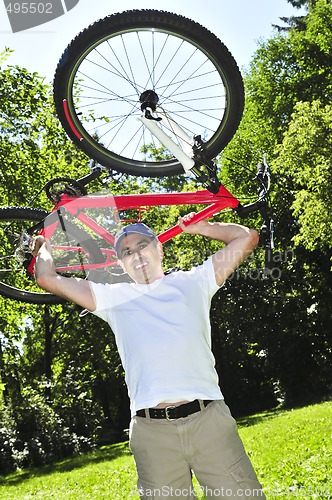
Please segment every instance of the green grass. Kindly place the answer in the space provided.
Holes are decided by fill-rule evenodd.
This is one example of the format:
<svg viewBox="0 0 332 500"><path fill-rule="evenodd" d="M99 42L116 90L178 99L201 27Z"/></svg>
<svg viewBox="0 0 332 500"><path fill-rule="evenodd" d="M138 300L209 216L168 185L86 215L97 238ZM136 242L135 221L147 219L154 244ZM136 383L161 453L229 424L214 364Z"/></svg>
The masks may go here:
<svg viewBox="0 0 332 500"><path fill-rule="evenodd" d="M295 410L266 412L239 421L239 431L265 491L268 499L332 499L332 401ZM54 499L59 500L92 500L103 499L120 500L139 499L136 488L136 475L133 459L128 448L128 443L106 446L94 452L38 469L22 471L0 478L0 500ZM201 500L205 497L201 495L197 496Z"/></svg>
<svg viewBox="0 0 332 500"><path fill-rule="evenodd" d="M306 499L332 499L332 402L327 402L322 404L310 406L304 408L286 411L266 412L239 422L240 434L257 473L266 493L268 499L278 498L283 499L299 498Z"/></svg>

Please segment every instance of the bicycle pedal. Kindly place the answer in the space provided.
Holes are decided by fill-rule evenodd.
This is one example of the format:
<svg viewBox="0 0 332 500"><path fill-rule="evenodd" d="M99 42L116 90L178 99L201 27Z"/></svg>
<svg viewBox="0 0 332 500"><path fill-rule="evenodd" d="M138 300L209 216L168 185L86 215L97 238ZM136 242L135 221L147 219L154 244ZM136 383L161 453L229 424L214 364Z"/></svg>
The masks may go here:
<svg viewBox="0 0 332 500"><path fill-rule="evenodd" d="M22 262L24 269L25 267L26 274L29 278L34 279L35 276L34 275L33 266L31 265L34 259L35 259L32 254L29 254L25 257L27 258L23 261Z"/></svg>

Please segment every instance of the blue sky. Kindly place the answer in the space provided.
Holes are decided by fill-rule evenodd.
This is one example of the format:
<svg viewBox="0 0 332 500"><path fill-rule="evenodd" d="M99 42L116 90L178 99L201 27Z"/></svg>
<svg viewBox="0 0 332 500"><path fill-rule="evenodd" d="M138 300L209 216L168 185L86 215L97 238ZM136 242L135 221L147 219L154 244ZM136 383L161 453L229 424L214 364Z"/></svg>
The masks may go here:
<svg viewBox="0 0 332 500"><path fill-rule="evenodd" d="M257 47L258 41L268 38L273 35L272 24L280 23L279 17L288 16L301 12L294 8L285 0L171 0L167 2L159 0L124 0L120 2L109 0L81 0L71 11L52 21L34 28L16 33L12 33L3 2L0 3L0 53L6 47L16 50L7 63L26 67L31 72L36 71L45 78L47 82L51 82L58 61L62 53L70 41L83 29L94 21L113 13L126 10L144 8L151 8L179 13L200 23L218 36L232 53L240 67L247 65Z"/></svg>

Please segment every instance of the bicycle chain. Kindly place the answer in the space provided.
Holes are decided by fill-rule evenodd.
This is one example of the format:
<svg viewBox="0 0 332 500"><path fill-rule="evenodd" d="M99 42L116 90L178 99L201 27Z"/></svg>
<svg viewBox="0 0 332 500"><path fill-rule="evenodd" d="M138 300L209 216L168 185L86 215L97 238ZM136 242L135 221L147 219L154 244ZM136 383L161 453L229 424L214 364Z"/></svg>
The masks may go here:
<svg viewBox="0 0 332 500"><path fill-rule="evenodd" d="M70 196L86 196L87 192L86 188L79 182L70 178L64 177L60 177L49 180L44 187L48 198L51 202L55 204L59 202L63 194L66 194ZM59 183L59 187L55 186Z"/></svg>

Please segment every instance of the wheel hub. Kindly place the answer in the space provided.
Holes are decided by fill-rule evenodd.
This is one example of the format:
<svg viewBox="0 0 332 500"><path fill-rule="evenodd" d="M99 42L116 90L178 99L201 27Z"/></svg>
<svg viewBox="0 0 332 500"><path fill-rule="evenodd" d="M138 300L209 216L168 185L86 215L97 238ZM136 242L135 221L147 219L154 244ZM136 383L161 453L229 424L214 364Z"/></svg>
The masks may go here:
<svg viewBox="0 0 332 500"><path fill-rule="evenodd" d="M152 111L155 111L157 105L159 101L159 98L157 94L152 90L145 90L140 96L141 108L142 111L146 110L147 108L151 108Z"/></svg>

